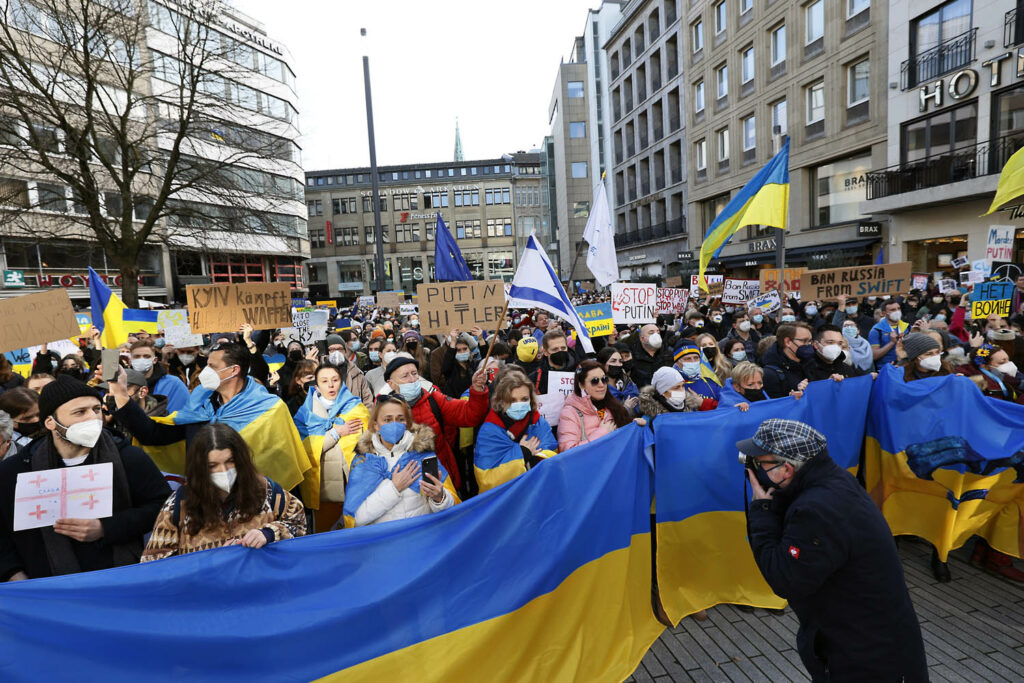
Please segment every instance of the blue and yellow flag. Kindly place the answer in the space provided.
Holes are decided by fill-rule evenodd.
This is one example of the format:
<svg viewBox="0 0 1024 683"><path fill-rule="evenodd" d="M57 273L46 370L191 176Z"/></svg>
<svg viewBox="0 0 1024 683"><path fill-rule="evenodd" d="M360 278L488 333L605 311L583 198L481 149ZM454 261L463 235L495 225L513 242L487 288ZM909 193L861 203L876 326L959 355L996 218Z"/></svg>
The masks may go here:
<svg viewBox="0 0 1024 683"><path fill-rule="evenodd" d="M5 682L67 679L70 671L83 680L128 681L151 680L159 670L193 682L234 680L343 681L396 681L416 678L497 683L527 681L614 681L626 679L664 629L651 610L650 469L643 455L641 427L633 425L545 462L508 484L442 512L406 520L276 542L256 551L235 545L139 565L0 585L0 652Z"/></svg>
<svg viewBox="0 0 1024 683"><path fill-rule="evenodd" d="M146 332L154 335L158 333L158 318L159 312L156 310L136 309L124 308L122 312L123 323L126 335L138 332Z"/></svg>
<svg viewBox="0 0 1024 683"><path fill-rule="evenodd" d="M473 461L476 479L481 494L527 472L522 449L518 441L514 441L498 415L491 411L480 428L476 438ZM548 421L534 410L529 418L531 422L520 438L539 438L540 448L536 454L540 458L552 457L558 453L558 445Z"/></svg>
<svg viewBox="0 0 1024 683"><path fill-rule="evenodd" d="M710 259L717 257L733 234L748 225L763 225L786 229L789 195L789 138L781 149L730 201L710 226L701 247L699 266L699 286L705 291L709 290L704 274Z"/></svg>
<svg viewBox="0 0 1024 683"><path fill-rule="evenodd" d="M324 438L327 431L337 425L356 419L360 420L364 430L368 427L369 413L365 405L343 384L331 408L321 406L327 415L318 416L313 402L318 401L316 387L310 387L306 399L294 416L295 424L312 467L306 472L301 489L304 504L309 508L316 510L320 508L321 474L321 460ZM345 473L350 471L355 447L361 433L339 437L338 445L345 457Z"/></svg>
<svg viewBox="0 0 1024 683"><path fill-rule="evenodd" d="M200 386L193 389L184 408L168 416L151 418L156 422L173 425L186 425L206 422L227 424L237 431L250 448L254 464L259 472L289 490L303 482L305 476L314 466L300 438L286 404L249 376L245 388L227 403L215 409L209 399L212 392ZM164 473L184 474L186 444L184 440L163 447L139 444Z"/></svg>
<svg viewBox="0 0 1024 683"><path fill-rule="evenodd" d="M653 421L656 463L655 481L657 532L657 576L663 606L674 624L685 616L720 603L743 604L771 608L782 607L786 603L772 592L758 570L747 540L745 505L750 495L743 466L738 460L735 443L753 435L761 421L775 417L801 420L823 432L828 440L829 455L841 466L855 471L863 442L864 426L872 381L870 376L812 383L799 401L789 397L753 403L746 413L733 408L661 415Z"/></svg>
<svg viewBox="0 0 1024 683"><path fill-rule="evenodd" d="M879 372L868 415L864 473L867 489L882 511L894 535L914 535L933 543L941 560L976 534L986 539L993 548L1010 555L1024 557L1024 418L1024 406L982 395L969 378L951 376L903 382L902 370L888 365Z"/></svg>
<svg viewBox="0 0 1024 683"><path fill-rule="evenodd" d="M120 298L113 292L90 266L88 270L92 323L100 332L100 341L105 348L115 348L126 342L128 336L124 329L123 318L124 305Z"/></svg>
<svg viewBox="0 0 1024 683"><path fill-rule="evenodd" d="M286 361L286 357L282 354L275 354L271 355L264 355L264 359L268 366L270 372L275 372L279 371Z"/></svg>

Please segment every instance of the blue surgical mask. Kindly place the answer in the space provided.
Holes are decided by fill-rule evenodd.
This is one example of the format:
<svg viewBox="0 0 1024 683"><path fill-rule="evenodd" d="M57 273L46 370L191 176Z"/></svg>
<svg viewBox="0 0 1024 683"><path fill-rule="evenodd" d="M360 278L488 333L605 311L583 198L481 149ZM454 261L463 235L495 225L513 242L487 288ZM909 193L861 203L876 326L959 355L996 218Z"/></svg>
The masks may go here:
<svg viewBox="0 0 1024 683"><path fill-rule="evenodd" d="M809 305L805 307L805 312L808 316L812 316L816 315L818 311L817 306Z"/></svg>
<svg viewBox="0 0 1024 683"><path fill-rule="evenodd" d="M470 359L471 353L467 351L468 352L464 352L456 353L456 360L460 362L465 362Z"/></svg>
<svg viewBox="0 0 1024 683"><path fill-rule="evenodd" d="M531 410L531 405L529 401L523 401L510 404L506 410L506 414L512 419L516 421L521 420L529 414Z"/></svg>
<svg viewBox="0 0 1024 683"><path fill-rule="evenodd" d="M395 444L399 442L406 433L406 425L401 422L396 421L383 424L380 428L380 436L382 440L388 443Z"/></svg>
<svg viewBox="0 0 1024 683"><path fill-rule="evenodd" d="M947 316L943 313L939 313L934 316L934 321L944 322L947 320Z"/></svg>
<svg viewBox="0 0 1024 683"><path fill-rule="evenodd" d="M788 314L781 316L781 321L785 323L791 323L796 321L795 315Z"/></svg>
<svg viewBox="0 0 1024 683"><path fill-rule="evenodd" d="M849 306L845 307L845 312L849 315L853 315L857 314L858 310L858 306Z"/></svg>
<svg viewBox="0 0 1024 683"><path fill-rule="evenodd" d="M404 383L399 385L400 394L410 403L415 402L420 396L422 392L422 388L417 380L416 382Z"/></svg>
<svg viewBox="0 0 1024 683"><path fill-rule="evenodd" d="M154 346L157 348L163 348L167 341L163 338L158 338L154 340Z"/></svg>
<svg viewBox="0 0 1024 683"><path fill-rule="evenodd" d="M694 362L687 362L681 363L681 371L684 376L691 378L699 376L700 372L700 364L699 360Z"/></svg>
<svg viewBox="0 0 1024 683"><path fill-rule="evenodd" d="M763 321L763 315L757 314L759 315L754 315L752 319L755 324L761 324Z"/></svg>
<svg viewBox="0 0 1024 683"><path fill-rule="evenodd" d="M350 346L351 351L355 352L359 350L361 347L361 342L358 340L353 340Z"/></svg>
<svg viewBox="0 0 1024 683"><path fill-rule="evenodd" d="M844 326L842 330L843 336L851 340L855 338L858 334L857 328L852 326Z"/></svg>
<svg viewBox="0 0 1024 683"><path fill-rule="evenodd" d="M733 361L738 362L744 361L747 356L745 349L740 351L732 352L731 357Z"/></svg>
<svg viewBox="0 0 1024 683"><path fill-rule="evenodd" d="M380 362L380 352L372 349L369 353L369 357L371 361L375 362Z"/></svg>

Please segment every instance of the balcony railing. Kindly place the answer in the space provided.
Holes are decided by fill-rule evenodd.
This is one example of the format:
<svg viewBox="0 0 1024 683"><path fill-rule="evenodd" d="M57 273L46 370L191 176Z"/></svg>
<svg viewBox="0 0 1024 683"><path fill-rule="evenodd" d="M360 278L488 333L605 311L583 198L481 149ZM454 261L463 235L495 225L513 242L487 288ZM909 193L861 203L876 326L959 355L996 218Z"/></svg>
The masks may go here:
<svg viewBox="0 0 1024 683"><path fill-rule="evenodd" d="M632 230L627 230L615 236L616 245L621 246L640 244L652 240L686 234L686 225L684 217L677 217L655 225Z"/></svg>
<svg viewBox="0 0 1024 683"><path fill-rule="evenodd" d="M867 199L871 200L934 187L998 173L1012 154L1024 146L1024 134L1019 133L1001 138L991 143L985 143L963 148L941 156L866 173L867 189Z"/></svg>
<svg viewBox="0 0 1024 683"><path fill-rule="evenodd" d="M973 28L930 49L903 62L901 66L901 88L906 90L967 65L975 59L977 28Z"/></svg>
<svg viewBox="0 0 1024 683"><path fill-rule="evenodd" d="M1024 43L1024 15L1019 20L1016 8L1006 12L1004 23L1004 47L1012 47Z"/></svg>

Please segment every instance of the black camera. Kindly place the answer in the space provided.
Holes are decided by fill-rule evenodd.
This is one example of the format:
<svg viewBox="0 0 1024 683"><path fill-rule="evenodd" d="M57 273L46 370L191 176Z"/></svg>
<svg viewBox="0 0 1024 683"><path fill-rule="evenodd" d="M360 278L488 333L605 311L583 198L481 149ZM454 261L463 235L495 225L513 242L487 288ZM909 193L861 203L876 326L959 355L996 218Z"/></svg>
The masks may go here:
<svg viewBox="0 0 1024 683"><path fill-rule="evenodd" d="M742 452L738 452L738 459L740 463L744 465L744 467L752 471L756 471L758 467L758 462L755 457L746 454Z"/></svg>

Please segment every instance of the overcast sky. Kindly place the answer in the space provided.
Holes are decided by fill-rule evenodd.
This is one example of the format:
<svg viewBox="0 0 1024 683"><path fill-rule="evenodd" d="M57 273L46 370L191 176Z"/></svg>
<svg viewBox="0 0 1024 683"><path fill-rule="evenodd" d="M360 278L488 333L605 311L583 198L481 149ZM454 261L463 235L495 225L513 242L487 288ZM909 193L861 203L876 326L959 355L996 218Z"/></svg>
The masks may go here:
<svg viewBox="0 0 1024 683"><path fill-rule="evenodd" d="M568 58L574 37L584 32L587 10L600 5L600 0L434 0L232 0L235 6L265 24L270 37L284 42L293 55L297 81L304 164L306 171L369 165L362 67L363 44L358 29L366 26L371 39L369 50L378 164L384 165L447 161L453 159L455 120L458 116L465 159L496 158L503 153L537 148L548 131L547 112L560 59Z"/></svg>

